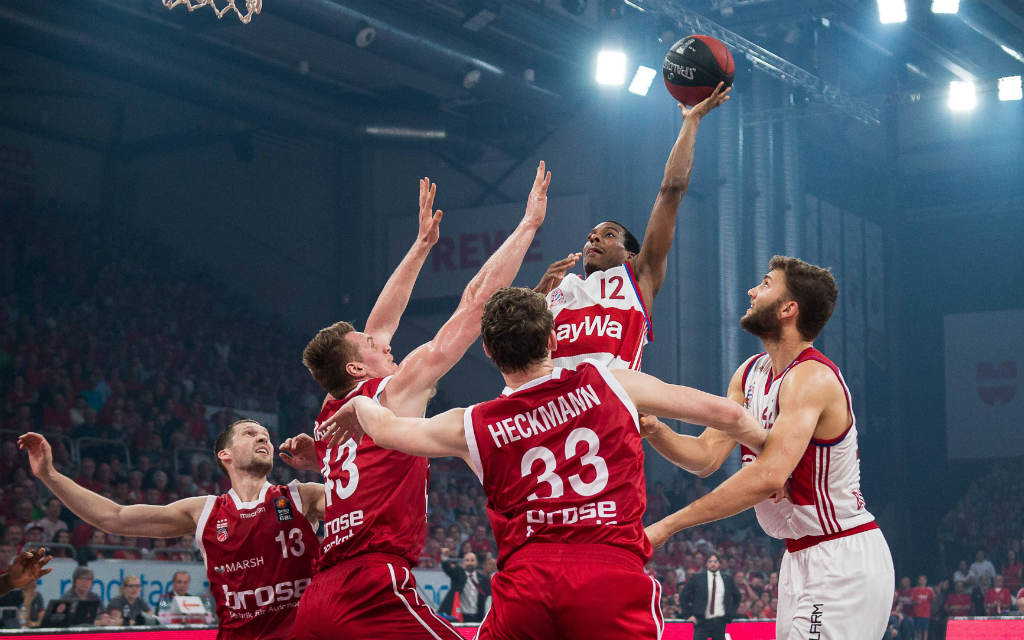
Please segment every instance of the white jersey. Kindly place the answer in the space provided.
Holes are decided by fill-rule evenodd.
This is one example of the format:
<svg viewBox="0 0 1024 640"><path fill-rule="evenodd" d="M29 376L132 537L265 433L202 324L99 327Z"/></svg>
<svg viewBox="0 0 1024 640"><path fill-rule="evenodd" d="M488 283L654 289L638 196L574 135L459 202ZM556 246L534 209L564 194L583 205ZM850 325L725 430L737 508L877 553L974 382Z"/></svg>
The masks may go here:
<svg viewBox="0 0 1024 640"><path fill-rule="evenodd" d="M796 365L811 360L823 363L835 373L845 393L850 419L849 428L837 438L825 441L812 438L791 476L788 499L777 503L770 498L754 506L757 518L765 532L772 537L787 539L787 546L799 546L797 539L808 537L831 537L875 526L872 514L866 510L860 487L860 473L856 425L848 388L837 366L816 349L810 347L805 350L777 376L773 376L771 359L764 353L754 356L746 363L743 376L744 405L766 429L771 429L778 413L778 394L784 378ZM743 446L743 465L751 463L757 455Z"/></svg>
<svg viewBox="0 0 1024 640"><path fill-rule="evenodd" d="M607 270L594 272L584 279L575 274L567 274L560 284L547 295L548 306L554 317L558 346L551 356L555 367L573 369L586 359L595 360L607 367L639 370L643 348L652 337L651 322L629 264L625 263Z"/></svg>

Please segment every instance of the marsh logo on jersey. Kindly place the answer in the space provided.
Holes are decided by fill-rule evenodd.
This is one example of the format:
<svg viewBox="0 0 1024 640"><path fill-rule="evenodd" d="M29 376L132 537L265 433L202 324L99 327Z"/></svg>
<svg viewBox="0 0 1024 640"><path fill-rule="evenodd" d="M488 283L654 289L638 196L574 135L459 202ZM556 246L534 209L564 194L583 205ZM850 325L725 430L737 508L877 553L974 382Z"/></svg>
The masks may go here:
<svg viewBox="0 0 1024 640"><path fill-rule="evenodd" d="M293 513L290 505L287 499L283 496L279 496L274 503L278 520L282 522L292 520L293 518Z"/></svg>
<svg viewBox="0 0 1024 640"><path fill-rule="evenodd" d="M216 538L218 542L225 542L228 538L228 519L221 519L217 521L216 528Z"/></svg>

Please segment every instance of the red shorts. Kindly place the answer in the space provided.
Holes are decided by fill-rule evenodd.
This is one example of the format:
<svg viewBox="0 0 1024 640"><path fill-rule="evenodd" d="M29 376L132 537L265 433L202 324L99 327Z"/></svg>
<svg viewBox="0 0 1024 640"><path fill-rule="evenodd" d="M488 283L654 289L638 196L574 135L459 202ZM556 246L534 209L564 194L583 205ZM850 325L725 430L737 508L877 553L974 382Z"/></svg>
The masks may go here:
<svg viewBox="0 0 1024 640"><path fill-rule="evenodd" d="M547 544L527 544L515 553L491 581L493 605L480 627L476 640L546 640L551 639L610 640L659 639L664 628L660 604L661 588L657 581L644 573L641 559L628 551L607 545Z"/></svg>
<svg viewBox="0 0 1024 640"><path fill-rule="evenodd" d="M344 561L317 574L304 592L299 607L294 627L296 640L337 639L356 640L360 639L387 640L422 639L427 640L463 640L461 636L422 601L417 592L415 580L407 562L400 557L387 554L369 553Z"/></svg>

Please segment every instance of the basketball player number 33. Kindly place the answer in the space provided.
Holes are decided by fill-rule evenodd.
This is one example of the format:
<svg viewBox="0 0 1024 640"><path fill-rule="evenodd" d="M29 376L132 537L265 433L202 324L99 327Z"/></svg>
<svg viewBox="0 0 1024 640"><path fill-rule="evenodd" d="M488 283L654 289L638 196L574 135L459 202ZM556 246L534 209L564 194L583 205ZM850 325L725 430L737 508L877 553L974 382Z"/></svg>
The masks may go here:
<svg viewBox="0 0 1024 640"><path fill-rule="evenodd" d="M578 428L569 433L564 446L566 462L575 457L581 444L586 444L586 449L580 459L580 465L593 467L596 473L595 478L589 482L584 481L580 474L574 474L568 478L570 486L577 494L588 497L598 494L606 487L609 477L608 470L605 460L597 455L600 444L597 434L589 428ZM551 487L551 494L545 498L560 498L564 493L564 485L562 479L555 472L557 465L554 453L546 447L538 446L532 448L525 453L521 462L521 477L525 478L532 475L534 466L539 460L544 466L537 480L538 484L545 483ZM535 500L541 497L535 492L528 495L527 500Z"/></svg>

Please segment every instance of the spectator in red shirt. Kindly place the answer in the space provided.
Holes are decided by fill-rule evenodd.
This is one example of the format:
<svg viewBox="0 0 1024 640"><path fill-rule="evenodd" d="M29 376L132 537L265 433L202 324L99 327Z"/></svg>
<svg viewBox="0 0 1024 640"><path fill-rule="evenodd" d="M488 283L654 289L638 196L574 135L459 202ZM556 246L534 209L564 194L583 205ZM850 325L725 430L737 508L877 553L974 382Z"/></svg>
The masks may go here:
<svg viewBox="0 0 1024 640"><path fill-rule="evenodd" d="M1007 559L1002 568L1001 573L1004 579L1004 583L1007 588L1012 591L1016 591L1021 586L1022 574L1024 574L1024 565L1018 559L1014 550L1010 549L1007 553Z"/></svg>
<svg viewBox="0 0 1024 640"><path fill-rule="evenodd" d="M935 598L935 594L932 588L927 585L927 575L919 575L917 586L910 590L912 605L910 609L905 609L914 619L916 634L916 640L928 640L929 623L931 611L931 605Z"/></svg>
<svg viewBox="0 0 1024 640"><path fill-rule="evenodd" d="M900 579L899 587L896 590L897 599L902 611L905 616L912 617L912 609L913 601L911 580L909 576L905 576Z"/></svg>
<svg viewBox="0 0 1024 640"><path fill-rule="evenodd" d="M1024 588L1021 588L1016 595L1016 602L1019 615L1024 615Z"/></svg>
<svg viewBox="0 0 1024 640"><path fill-rule="evenodd" d="M993 587L988 590L985 595L985 608L986 614L991 616L1002 615L1009 612L1011 608L1012 600L1010 590L1004 587L1003 576L997 574L994 579Z"/></svg>
<svg viewBox="0 0 1024 640"><path fill-rule="evenodd" d="M949 594L946 599L945 609L950 617L959 617L970 616L972 604L971 595L965 589L965 582L958 580L954 582L954 592Z"/></svg>
<svg viewBox="0 0 1024 640"><path fill-rule="evenodd" d="M102 484L95 478L96 466L95 462L92 458L84 457L81 462L79 476L74 480L78 485L97 493L100 493L103 489Z"/></svg>

